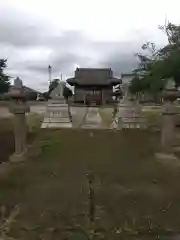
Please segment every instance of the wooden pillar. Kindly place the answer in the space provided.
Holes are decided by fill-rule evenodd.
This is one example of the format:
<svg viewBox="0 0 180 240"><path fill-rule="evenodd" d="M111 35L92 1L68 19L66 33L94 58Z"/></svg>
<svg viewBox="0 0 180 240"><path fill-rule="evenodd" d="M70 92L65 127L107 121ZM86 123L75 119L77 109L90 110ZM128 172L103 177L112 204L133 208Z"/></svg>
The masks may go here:
<svg viewBox="0 0 180 240"><path fill-rule="evenodd" d="M105 90L103 89L100 91L102 92L101 96L102 94L102 100L101 98L102 102L103 106L106 102L105 95Z"/></svg>

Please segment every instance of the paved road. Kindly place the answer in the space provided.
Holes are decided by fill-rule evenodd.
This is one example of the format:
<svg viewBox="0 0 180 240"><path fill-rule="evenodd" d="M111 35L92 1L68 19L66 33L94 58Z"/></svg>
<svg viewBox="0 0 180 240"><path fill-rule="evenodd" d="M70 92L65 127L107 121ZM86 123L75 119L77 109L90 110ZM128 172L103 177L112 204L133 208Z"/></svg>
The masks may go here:
<svg viewBox="0 0 180 240"><path fill-rule="evenodd" d="M86 112L86 107L74 107L74 106L70 108L70 110L72 115L73 121L74 126L76 127L81 125L85 116ZM46 109L46 105L44 104L40 104L36 105L31 105L30 108L30 113L35 113L43 115L45 113ZM8 107L4 106L0 106L0 118L6 118L14 116L9 112Z"/></svg>
<svg viewBox="0 0 180 240"><path fill-rule="evenodd" d="M45 104L44 106L42 105L32 105L34 106L30 106L30 112L32 113L43 114L45 111ZM9 112L8 107L0 106L0 118L5 118L10 117L13 115Z"/></svg>
<svg viewBox="0 0 180 240"><path fill-rule="evenodd" d="M75 122L80 122L83 118L85 114L86 108L87 107L77 107L73 106L72 108L71 106L71 111L72 117L73 117ZM30 106L30 111L31 113L44 114L46 109L46 103L42 104L42 103L36 105L34 104ZM0 118L4 118L11 117L12 115L9 111L7 106L0 106ZM143 111L150 111L157 112L161 111L161 108L154 108L150 106L145 106L144 108L143 106ZM107 114L112 114L112 110L111 108L103 109L103 111Z"/></svg>

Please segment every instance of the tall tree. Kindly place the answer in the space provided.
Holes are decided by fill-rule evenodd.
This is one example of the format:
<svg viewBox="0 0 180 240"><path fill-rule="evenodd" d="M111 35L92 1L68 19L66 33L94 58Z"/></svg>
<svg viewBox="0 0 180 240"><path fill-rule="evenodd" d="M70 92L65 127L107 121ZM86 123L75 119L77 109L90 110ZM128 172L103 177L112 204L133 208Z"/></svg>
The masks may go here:
<svg viewBox="0 0 180 240"><path fill-rule="evenodd" d="M63 95L65 99L67 99L73 95L71 89L69 89L66 85L64 88Z"/></svg>
<svg viewBox="0 0 180 240"><path fill-rule="evenodd" d="M140 54L136 54L139 60L139 68L135 70L135 76L132 80L130 87L130 91L133 93L141 92L145 93L150 93L156 96L163 88L165 83L165 79L172 77L178 87L180 84L180 26L169 23L163 26L159 26L159 29L163 31L167 35L168 44L164 47L160 49L156 50L156 47L154 43L149 42L143 45L142 48L144 52Z"/></svg>
<svg viewBox="0 0 180 240"><path fill-rule="evenodd" d="M8 92L8 91L10 84L10 77L4 73L4 71L7 66L7 60L5 59L0 59L0 94L7 92Z"/></svg>
<svg viewBox="0 0 180 240"><path fill-rule="evenodd" d="M59 83L59 79L53 79L50 84L49 86L49 90L48 93L50 94L52 90L56 88L57 87Z"/></svg>

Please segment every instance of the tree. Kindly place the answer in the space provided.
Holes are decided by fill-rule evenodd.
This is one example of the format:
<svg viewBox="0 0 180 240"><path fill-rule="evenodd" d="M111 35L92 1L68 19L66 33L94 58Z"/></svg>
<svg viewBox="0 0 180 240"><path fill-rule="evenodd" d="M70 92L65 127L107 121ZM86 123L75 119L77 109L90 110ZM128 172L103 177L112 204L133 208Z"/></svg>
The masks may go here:
<svg viewBox="0 0 180 240"><path fill-rule="evenodd" d="M47 100L49 99L49 93L47 92L43 92L42 95L46 101Z"/></svg>
<svg viewBox="0 0 180 240"><path fill-rule="evenodd" d="M49 87L48 95L49 94L50 94L52 90L56 88L57 87L59 83L59 79L53 79L50 84Z"/></svg>
<svg viewBox="0 0 180 240"><path fill-rule="evenodd" d="M32 91L28 92L26 94L26 99L29 100L36 100L37 98L37 93Z"/></svg>
<svg viewBox="0 0 180 240"><path fill-rule="evenodd" d="M4 71L7 66L7 60L5 59L0 59L0 94L7 92L8 92L8 91L10 84L10 77L4 73Z"/></svg>
<svg viewBox="0 0 180 240"><path fill-rule="evenodd" d="M145 93L149 93L152 95L157 96L164 87L165 83L165 79L172 77L176 83L176 87L180 85L180 26L169 23L163 26L159 26L159 29L163 31L166 35L168 40L168 44L162 48L156 51L156 47L154 43L148 42L142 46L143 53L137 54L139 61L139 66L134 72L135 76L132 80L130 85L130 89L131 93L139 93L137 92Z"/></svg>
<svg viewBox="0 0 180 240"><path fill-rule="evenodd" d="M66 100L70 97L72 96L72 92L66 85L64 88L63 95Z"/></svg>

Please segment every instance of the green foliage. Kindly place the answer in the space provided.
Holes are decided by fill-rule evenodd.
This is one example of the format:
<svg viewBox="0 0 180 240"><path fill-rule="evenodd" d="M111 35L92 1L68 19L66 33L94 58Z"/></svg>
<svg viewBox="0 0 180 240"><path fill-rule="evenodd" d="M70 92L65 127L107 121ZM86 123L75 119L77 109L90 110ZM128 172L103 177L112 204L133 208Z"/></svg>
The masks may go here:
<svg viewBox="0 0 180 240"><path fill-rule="evenodd" d="M37 98L37 93L35 92L27 92L27 94L26 99L29 100L36 100Z"/></svg>
<svg viewBox="0 0 180 240"><path fill-rule="evenodd" d="M72 96L72 92L69 88L65 86L64 88L63 95L65 99L67 99Z"/></svg>
<svg viewBox="0 0 180 240"><path fill-rule="evenodd" d="M156 95L164 88L165 79L169 78L173 78L176 84L176 86L180 86L180 25L176 25L169 23L164 26L159 26L159 29L163 31L167 36L168 40L168 44L164 47L160 49L156 50L156 47L154 43L148 42L142 46L143 53L136 54L139 60L139 68L134 70L135 75L130 84L130 89L131 93L148 93Z"/></svg>
<svg viewBox="0 0 180 240"><path fill-rule="evenodd" d="M7 60L5 59L0 59L0 94L7 92L8 92L8 91L10 84L10 80L9 76L4 73L4 71L7 66Z"/></svg>
<svg viewBox="0 0 180 240"><path fill-rule="evenodd" d="M50 94L52 90L56 88L57 87L59 83L59 79L53 79L50 84L49 87L48 95L49 94Z"/></svg>
<svg viewBox="0 0 180 240"><path fill-rule="evenodd" d="M47 92L45 92L42 94L46 101L47 100L49 99L49 93Z"/></svg>

